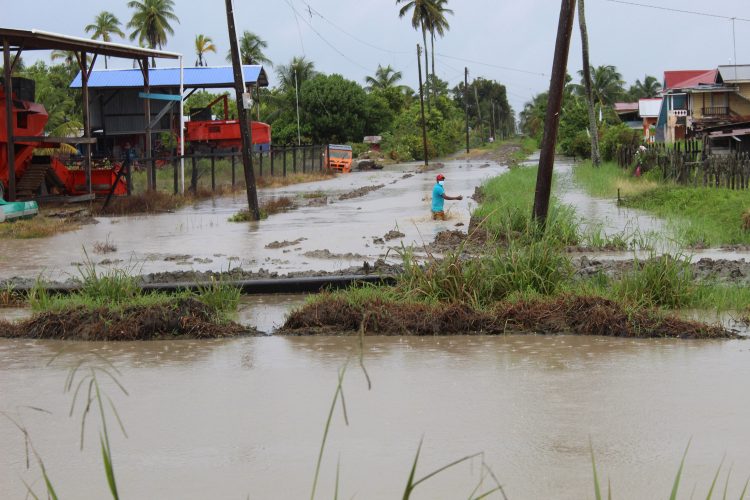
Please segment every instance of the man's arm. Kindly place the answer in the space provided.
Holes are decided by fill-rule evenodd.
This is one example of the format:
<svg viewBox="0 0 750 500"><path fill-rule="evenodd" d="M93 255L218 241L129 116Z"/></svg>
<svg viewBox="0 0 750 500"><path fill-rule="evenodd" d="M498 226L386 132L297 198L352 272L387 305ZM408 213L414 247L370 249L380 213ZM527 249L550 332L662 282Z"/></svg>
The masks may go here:
<svg viewBox="0 0 750 500"><path fill-rule="evenodd" d="M459 201L463 199L463 197L462 195L456 196L449 196L445 194L443 194L442 197L444 200Z"/></svg>

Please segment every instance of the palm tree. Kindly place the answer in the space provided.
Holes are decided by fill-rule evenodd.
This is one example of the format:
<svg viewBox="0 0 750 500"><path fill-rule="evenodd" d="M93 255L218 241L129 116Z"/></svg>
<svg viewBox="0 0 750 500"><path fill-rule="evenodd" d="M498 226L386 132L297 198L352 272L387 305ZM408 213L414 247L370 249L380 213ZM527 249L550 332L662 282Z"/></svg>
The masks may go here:
<svg viewBox="0 0 750 500"><path fill-rule="evenodd" d="M602 105L612 105L616 100L622 96L624 92L623 87L624 82L621 75L614 66L610 65L602 65L604 66L592 67L592 90L598 102Z"/></svg>
<svg viewBox="0 0 750 500"><path fill-rule="evenodd" d="M411 9L412 13L411 24L415 30L420 29L422 33L425 62L425 81L429 72L428 67L428 55L426 45L426 34L429 28L429 20L437 17L436 12L435 0L396 0L396 4L404 4L399 11L399 18L405 17ZM427 104L429 109L430 103L428 94Z"/></svg>
<svg viewBox="0 0 750 500"><path fill-rule="evenodd" d="M658 96L662 89L661 83L654 76L646 75L643 82L636 80L635 84L630 88L629 93L633 99L648 98L653 98Z"/></svg>
<svg viewBox="0 0 750 500"><path fill-rule="evenodd" d="M135 10L131 19L126 26L133 29L128 39L145 42L150 49L161 49L167 42L167 35L174 35L174 30L170 24L170 20L179 23L178 17L173 12L174 0L132 0L127 3L128 7ZM152 67L156 67L155 58L152 58Z"/></svg>
<svg viewBox="0 0 750 500"><path fill-rule="evenodd" d="M281 65L277 67L276 72L279 79L279 86L283 91L295 88L295 78L297 86L301 86L303 82L312 78L317 74L314 68L314 63L308 60L304 57L294 57L288 65Z"/></svg>
<svg viewBox="0 0 750 500"><path fill-rule="evenodd" d="M239 40L239 45L241 64L248 65L264 64L272 67L272 61L266 57L262 51L268 47L267 42L254 33L249 31L245 30ZM227 55L226 60L231 63L231 50Z"/></svg>
<svg viewBox="0 0 750 500"><path fill-rule="evenodd" d="M54 61L62 59L65 65L68 66L78 65L76 53L75 51L53 50L50 54L50 60Z"/></svg>
<svg viewBox="0 0 750 500"><path fill-rule="evenodd" d="M110 42L112 39L110 35L115 34L122 38L126 37L124 33L120 28L120 21L115 15L107 11L101 11L95 18L94 23L90 24L85 27L86 33L93 32L91 39L100 39L106 42ZM105 55L105 70L108 66L108 59Z"/></svg>
<svg viewBox="0 0 750 500"><path fill-rule="evenodd" d="M216 48L211 37L206 36L202 34L198 34L195 38L195 49L197 57L195 64L197 66L207 66L206 61L204 56L207 52L211 52L216 53Z"/></svg>
<svg viewBox="0 0 750 500"><path fill-rule="evenodd" d="M445 16L447 14L453 14L453 10L446 8L447 0L433 0L434 9L430 11L430 15L428 21L428 25L431 37L431 48L432 70L432 79L435 80L435 57L434 42L437 34L442 38L449 29L450 27Z"/></svg>
<svg viewBox="0 0 750 500"><path fill-rule="evenodd" d="M591 140L591 150L592 162L594 167L599 167L601 163L599 152L598 130L594 108L594 102L592 89L589 56L589 50L588 35L585 17L585 0L579 0L578 8L580 32L581 32L583 65L582 74L586 97L586 101L588 109L589 125Z"/></svg>
<svg viewBox="0 0 750 500"><path fill-rule="evenodd" d="M384 90L396 87L402 87L396 83L402 79L402 72L394 70L390 65L383 67L379 64L374 76L367 76L365 80L367 86L364 88L368 91L372 91L377 89Z"/></svg>

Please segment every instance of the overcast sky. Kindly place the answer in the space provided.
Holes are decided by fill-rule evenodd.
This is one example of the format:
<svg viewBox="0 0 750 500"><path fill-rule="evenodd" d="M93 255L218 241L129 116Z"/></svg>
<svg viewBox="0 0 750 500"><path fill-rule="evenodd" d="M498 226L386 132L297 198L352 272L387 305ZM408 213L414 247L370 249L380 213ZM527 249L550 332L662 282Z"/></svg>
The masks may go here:
<svg viewBox="0 0 750 500"><path fill-rule="evenodd" d="M416 45L422 39L406 19L399 19L395 0L234 0L237 30L252 30L268 42L267 55L275 64L286 64L293 56L304 55L314 62L317 69L326 73L339 73L362 84L365 76L373 74L378 64L390 65L404 73L404 83L417 87ZM548 87L560 5L560 0L449 0L454 15L448 17L450 32L436 42L436 72L453 86L463 79L463 67L469 66L470 77L480 76L506 84L511 104L517 112L530 97ZM592 65L614 64L629 84L649 73L662 80L664 71L672 69L712 69L733 59L732 22L726 19L627 5L609 0L586 0ZM110 10L125 25L132 15L124 0L78 0L71 2L56 0L5 1L2 24L6 27L47 30L69 35L86 36L84 29L101 10ZM219 53L207 55L209 65L223 65L228 47L225 5L221 0L175 0L175 12L180 20L165 49L185 54L186 66L195 63L194 40L196 34L203 33L214 40ZM750 20L750 0L632 0L637 3ZM750 21L735 21L737 61L750 63ZM568 66L575 79L581 66L580 36L576 23ZM132 67L129 61L110 62L110 67ZM27 63L48 55L25 53ZM276 78L271 69L269 75L271 86L275 85Z"/></svg>

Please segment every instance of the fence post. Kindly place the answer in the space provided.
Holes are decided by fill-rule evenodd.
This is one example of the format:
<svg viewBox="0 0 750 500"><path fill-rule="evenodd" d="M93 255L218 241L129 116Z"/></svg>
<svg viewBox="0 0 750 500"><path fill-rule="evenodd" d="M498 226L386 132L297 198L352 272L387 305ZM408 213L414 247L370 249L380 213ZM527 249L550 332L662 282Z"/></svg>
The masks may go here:
<svg viewBox="0 0 750 500"><path fill-rule="evenodd" d="M269 146L269 150L270 170L270 174L272 178L274 175L274 153L273 146Z"/></svg>
<svg viewBox="0 0 750 500"><path fill-rule="evenodd" d="M296 175L297 171L297 148L296 146L292 146L293 158L293 171Z"/></svg>
<svg viewBox="0 0 750 500"><path fill-rule="evenodd" d="M215 185L215 148L211 148L211 184L212 192L215 191L216 186Z"/></svg>
<svg viewBox="0 0 750 500"><path fill-rule="evenodd" d="M307 146L303 146L302 149L302 173L304 174L306 170L306 164L305 166L306 156L306 152Z"/></svg>
<svg viewBox="0 0 750 500"><path fill-rule="evenodd" d="M234 189L236 182L236 163L235 148L231 148L231 180L232 186Z"/></svg>
<svg viewBox="0 0 750 500"><path fill-rule="evenodd" d="M263 174L263 153L262 148L259 152L259 174L262 178Z"/></svg>
<svg viewBox="0 0 750 500"><path fill-rule="evenodd" d="M178 194L179 189L178 176L178 162L173 159L172 161L173 169L173 179L174 195Z"/></svg>
<svg viewBox="0 0 750 500"><path fill-rule="evenodd" d="M283 168L282 172L284 177L286 177L287 171L287 155L286 146L281 146L283 159L282 164L283 162Z"/></svg>
<svg viewBox="0 0 750 500"><path fill-rule="evenodd" d="M197 192L198 178L197 163L195 153L195 151L192 151L191 160L192 164L191 181L191 189L195 195Z"/></svg>
<svg viewBox="0 0 750 500"><path fill-rule="evenodd" d="M319 169L321 173L323 170L323 153L322 146L320 146L318 156L319 154Z"/></svg>

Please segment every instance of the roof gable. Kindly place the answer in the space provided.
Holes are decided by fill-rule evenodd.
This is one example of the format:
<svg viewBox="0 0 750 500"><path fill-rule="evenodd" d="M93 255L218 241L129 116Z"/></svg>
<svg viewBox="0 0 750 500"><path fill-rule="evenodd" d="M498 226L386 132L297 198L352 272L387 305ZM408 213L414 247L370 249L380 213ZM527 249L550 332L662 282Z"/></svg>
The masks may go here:
<svg viewBox="0 0 750 500"><path fill-rule="evenodd" d="M694 87L703 84L715 84L718 71L714 70L690 70L668 71L664 71L664 90L668 90L676 88L685 88Z"/></svg>

